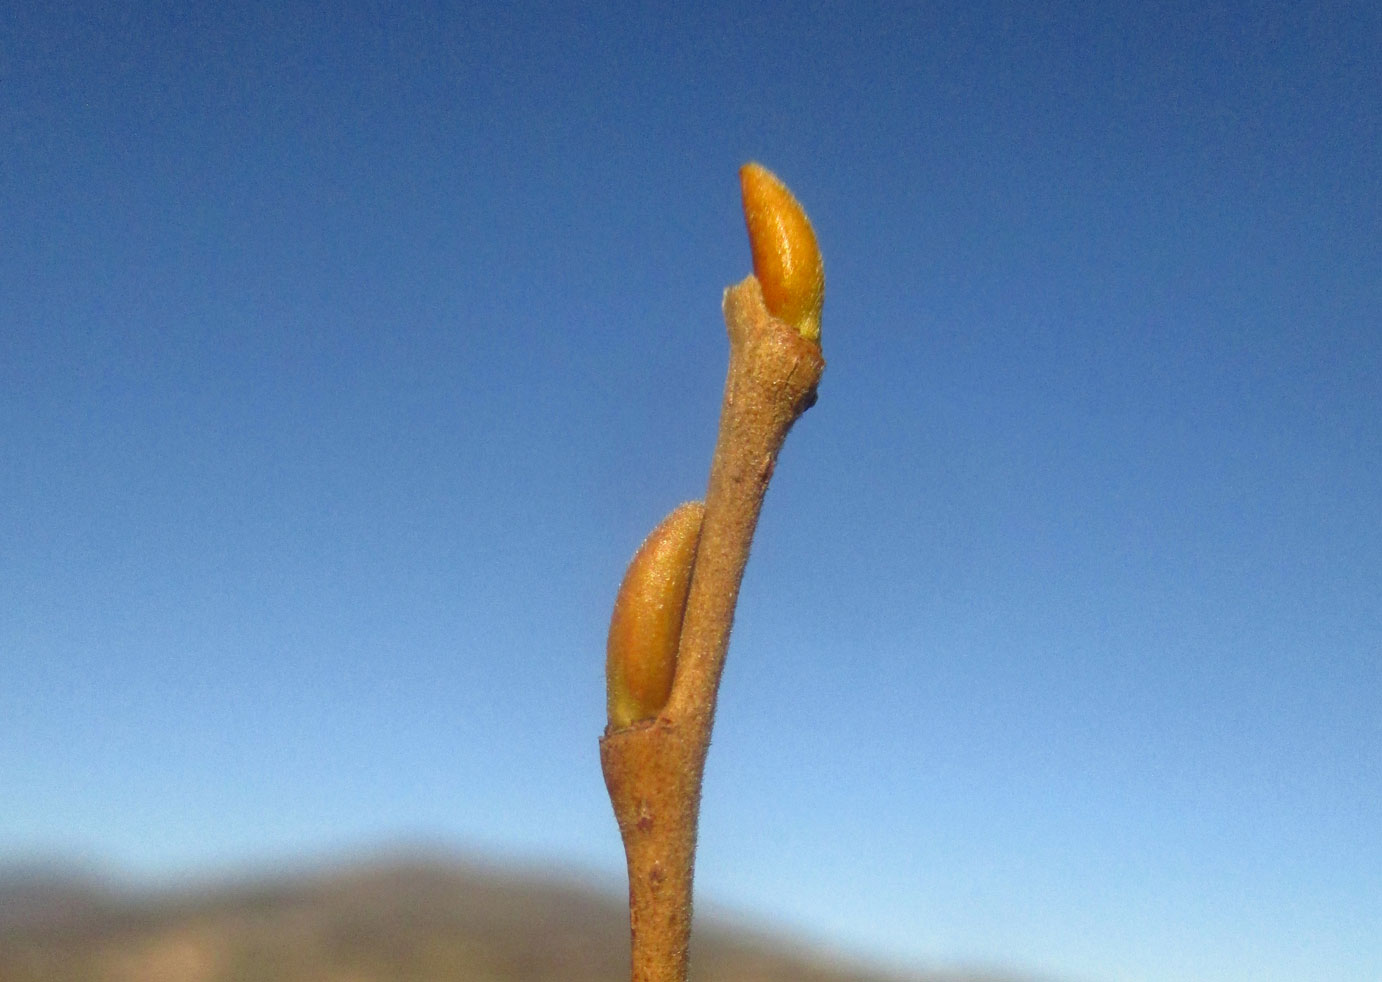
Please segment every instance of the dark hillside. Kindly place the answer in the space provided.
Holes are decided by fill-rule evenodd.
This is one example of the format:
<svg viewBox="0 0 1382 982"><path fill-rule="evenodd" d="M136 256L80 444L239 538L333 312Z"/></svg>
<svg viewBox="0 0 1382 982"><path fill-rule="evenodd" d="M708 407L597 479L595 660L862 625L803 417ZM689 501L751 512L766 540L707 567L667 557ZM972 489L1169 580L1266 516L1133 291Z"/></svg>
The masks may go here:
<svg viewBox="0 0 1382 982"><path fill-rule="evenodd" d="M0 978L7 982L459 982L615 982L627 978L626 910L616 897L569 884L498 872L451 861L409 859L158 892L117 891L80 878L29 871L0 881ZM863 968L830 963L789 942L743 933L709 921L699 926L692 979L707 982L897 982Z"/></svg>

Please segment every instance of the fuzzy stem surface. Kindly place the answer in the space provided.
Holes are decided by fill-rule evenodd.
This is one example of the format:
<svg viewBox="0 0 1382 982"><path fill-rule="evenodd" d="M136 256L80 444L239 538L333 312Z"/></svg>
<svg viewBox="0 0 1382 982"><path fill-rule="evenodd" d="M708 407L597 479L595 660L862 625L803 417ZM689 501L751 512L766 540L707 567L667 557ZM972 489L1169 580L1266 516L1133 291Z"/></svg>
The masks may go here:
<svg viewBox="0 0 1382 982"><path fill-rule="evenodd" d="M629 879L633 982L687 982L695 845L704 766L739 590L766 489L786 435L797 418L814 403L824 363L819 346L767 312L758 280L751 276L726 291L723 305L730 346L730 359L699 544L679 643L676 674L670 699L658 718L607 732L600 743L602 767L626 851Z"/></svg>

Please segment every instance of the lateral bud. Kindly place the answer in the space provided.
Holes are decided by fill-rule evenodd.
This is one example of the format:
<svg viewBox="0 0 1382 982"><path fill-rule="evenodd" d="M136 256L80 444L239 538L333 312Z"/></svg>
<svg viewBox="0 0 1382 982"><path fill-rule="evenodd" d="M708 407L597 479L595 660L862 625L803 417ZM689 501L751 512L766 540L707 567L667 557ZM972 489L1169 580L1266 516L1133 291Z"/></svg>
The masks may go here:
<svg viewBox="0 0 1382 982"><path fill-rule="evenodd" d="M703 502L695 501L680 505L653 530L633 557L617 594L608 634L606 663L608 716L611 729L618 729L658 715L670 697L675 676L677 652L704 511Z"/></svg>

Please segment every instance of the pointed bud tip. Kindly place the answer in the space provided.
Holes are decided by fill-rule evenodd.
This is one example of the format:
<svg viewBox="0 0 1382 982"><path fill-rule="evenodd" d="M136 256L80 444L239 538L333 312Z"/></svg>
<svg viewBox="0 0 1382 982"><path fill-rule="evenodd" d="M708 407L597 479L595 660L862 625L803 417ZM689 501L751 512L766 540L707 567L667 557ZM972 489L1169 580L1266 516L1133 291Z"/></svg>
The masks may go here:
<svg viewBox="0 0 1382 982"><path fill-rule="evenodd" d="M812 226L803 209L786 185L770 171L755 161L740 167L741 192L754 269L769 313L792 326L807 340L819 341L824 289L823 262Z"/></svg>
<svg viewBox="0 0 1382 982"><path fill-rule="evenodd" d="M607 641L607 700L610 725L617 729L657 715L669 700L675 675L677 649L704 511L703 502L695 501L680 505L652 531L632 559L617 595Z"/></svg>

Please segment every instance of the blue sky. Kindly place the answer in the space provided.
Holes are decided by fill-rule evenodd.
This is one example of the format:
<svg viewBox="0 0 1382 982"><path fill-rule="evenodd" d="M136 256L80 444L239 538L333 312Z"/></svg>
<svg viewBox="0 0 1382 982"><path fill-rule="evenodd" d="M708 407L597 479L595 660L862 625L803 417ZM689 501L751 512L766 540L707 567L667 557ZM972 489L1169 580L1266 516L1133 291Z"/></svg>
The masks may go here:
<svg viewBox="0 0 1382 982"><path fill-rule="evenodd" d="M697 883L704 900L844 948L903 963L1009 965L1066 980L1373 980L1382 975L1382 167L1382 7L1372 4L305 5L187 3L11 11L0 36L0 847L8 856L80 855L153 877L266 863L417 837L618 880L623 861L594 751L603 722L603 633L624 563L658 518L703 490L726 361L720 291L750 271L735 168L753 158L778 171L810 211L826 258L825 382L781 457L744 586L707 779Z"/></svg>

